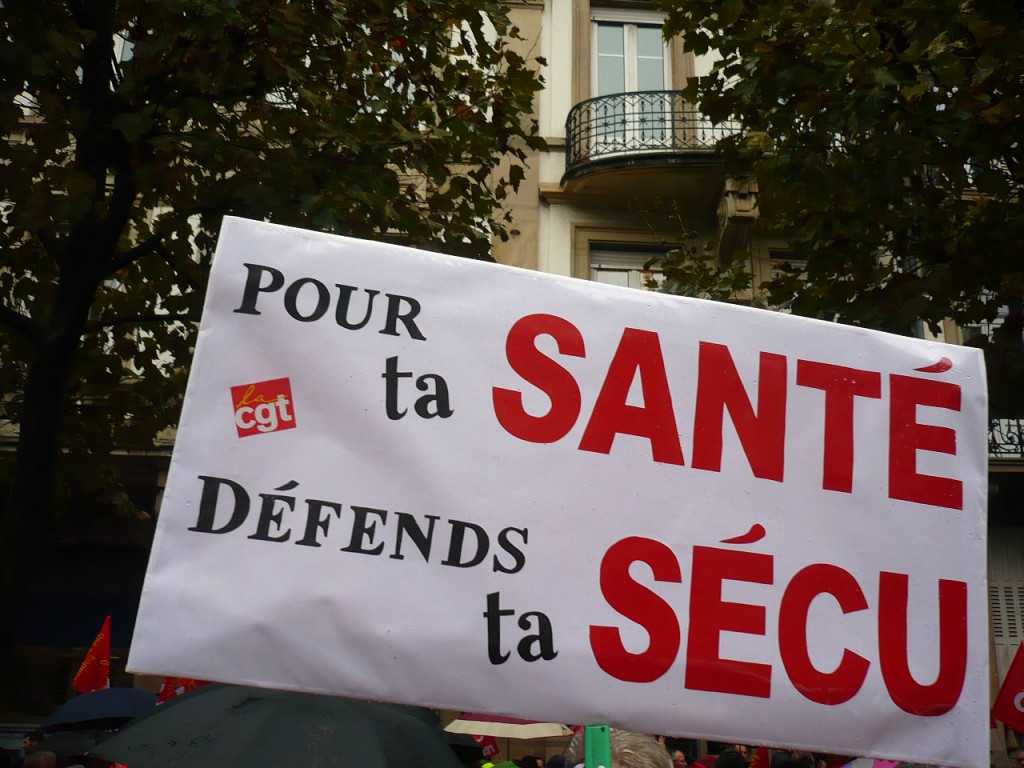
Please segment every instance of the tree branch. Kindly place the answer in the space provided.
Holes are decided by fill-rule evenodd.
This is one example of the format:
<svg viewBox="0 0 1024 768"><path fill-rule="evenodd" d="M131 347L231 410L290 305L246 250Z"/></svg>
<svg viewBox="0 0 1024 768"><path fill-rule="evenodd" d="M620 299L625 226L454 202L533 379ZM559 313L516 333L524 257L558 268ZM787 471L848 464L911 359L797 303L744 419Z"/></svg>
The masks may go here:
<svg viewBox="0 0 1024 768"><path fill-rule="evenodd" d="M162 236L155 234L129 250L117 255L110 260L105 276L113 274L120 270L129 266L146 255L158 251L163 248L162 243Z"/></svg>
<svg viewBox="0 0 1024 768"><path fill-rule="evenodd" d="M176 257L161 244L157 250L167 264L174 270L176 274L183 278L191 289L202 295L206 291L202 281L197 275L196 270L191 267L186 261Z"/></svg>
<svg viewBox="0 0 1024 768"><path fill-rule="evenodd" d="M111 260L106 275L110 275L131 265L143 257L152 253L160 254L166 264L172 268L178 276L185 280L190 288L201 293L203 289L202 282L198 279L194 270L173 255L163 244L163 236L155 234L141 243Z"/></svg>
<svg viewBox="0 0 1024 768"><path fill-rule="evenodd" d="M33 322L31 318L11 308L5 304L0 304L0 324L4 325L20 333L34 341L40 340L42 333L38 324Z"/></svg>
<svg viewBox="0 0 1024 768"><path fill-rule="evenodd" d="M51 258L53 258L55 262L60 263L61 255L61 250L56 239L51 232L42 229L32 230L32 234L37 238Z"/></svg>

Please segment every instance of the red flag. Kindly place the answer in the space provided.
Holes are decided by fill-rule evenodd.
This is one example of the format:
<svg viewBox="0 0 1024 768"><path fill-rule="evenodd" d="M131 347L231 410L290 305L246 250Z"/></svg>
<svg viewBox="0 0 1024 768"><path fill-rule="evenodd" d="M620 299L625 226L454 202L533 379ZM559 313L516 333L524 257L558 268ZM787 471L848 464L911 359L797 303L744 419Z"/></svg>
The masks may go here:
<svg viewBox="0 0 1024 768"><path fill-rule="evenodd" d="M1024 642L1018 649L992 707L991 715L1017 731L1024 731Z"/></svg>
<svg viewBox="0 0 1024 768"><path fill-rule="evenodd" d="M753 756L747 768L768 768L770 761L769 751L767 747L757 747Z"/></svg>
<svg viewBox="0 0 1024 768"><path fill-rule="evenodd" d="M189 678L169 677L163 678L160 690L157 697L157 704L161 704L186 692L192 690L208 683L208 681L198 680Z"/></svg>
<svg viewBox="0 0 1024 768"><path fill-rule="evenodd" d="M482 757L489 758L498 755L500 752L496 738L492 736L481 736L475 735L471 737L482 749Z"/></svg>
<svg viewBox="0 0 1024 768"><path fill-rule="evenodd" d="M86 693L103 689L110 687L110 632L111 618L109 614L105 619L99 633L94 640L72 682L72 686L80 693Z"/></svg>

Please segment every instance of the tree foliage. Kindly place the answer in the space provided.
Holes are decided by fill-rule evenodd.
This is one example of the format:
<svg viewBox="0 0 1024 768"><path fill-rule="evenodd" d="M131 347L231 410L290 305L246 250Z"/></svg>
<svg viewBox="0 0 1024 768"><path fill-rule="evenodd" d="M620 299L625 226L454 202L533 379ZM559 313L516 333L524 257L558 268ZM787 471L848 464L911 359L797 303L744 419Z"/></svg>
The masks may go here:
<svg viewBox="0 0 1024 768"><path fill-rule="evenodd" d="M646 288L676 295L707 300L761 306L760 297L751 291L753 274L748 266L746 253L737 251L727 265L719 264L718 256L709 245L690 237L680 245L645 263L644 267L648 270L657 269L658 278L652 274L646 281Z"/></svg>
<svg viewBox="0 0 1024 768"><path fill-rule="evenodd" d="M667 250L648 259L643 266L646 273L644 284L647 289L677 295L707 300L763 306L760 295L752 291L753 274L747 262L750 255L738 249L726 263L721 263L717 241L704 237L689 224L677 200L651 199L642 200L636 197L630 205L630 212L642 222L647 231L660 239L663 246L672 245Z"/></svg>
<svg viewBox="0 0 1024 768"><path fill-rule="evenodd" d="M540 80L502 6L494 0L246 0L4 0L0 8L0 136L0 204L0 361L0 421L21 429L2 531L5 598L25 550L47 523L52 490L80 485L97 476L87 457L105 456L111 448L150 447L156 430L174 424L220 218L228 213L367 238L386 238L454 254L486 258L492 238L505 236L502 202L523 177L522 160L541 143L527 115ZM65 473L55 482L56 457L63 451Z"/></svg>
<svg viewBox="0 0 1024 768"><path fill-rule="evenodd" d="M738 119L745 129L722 147L731 171L759 177L761 222L788 236L794 259L806 260L806 267L767 285L772 303L788 305L795 312L904 333L924 323L934 327L947 316L964 326L1004 318L991 339L974 342L987 348L994 413L1020 413L1024 400L1019 394L1024 266L1018 250L1024 234L1024 20L1014 2L993 0L661 0L668 13L666 34L681 34L689 48L699 54L716 49L721 56L710 75L691 82L687 93L712 120Z"/></svg>

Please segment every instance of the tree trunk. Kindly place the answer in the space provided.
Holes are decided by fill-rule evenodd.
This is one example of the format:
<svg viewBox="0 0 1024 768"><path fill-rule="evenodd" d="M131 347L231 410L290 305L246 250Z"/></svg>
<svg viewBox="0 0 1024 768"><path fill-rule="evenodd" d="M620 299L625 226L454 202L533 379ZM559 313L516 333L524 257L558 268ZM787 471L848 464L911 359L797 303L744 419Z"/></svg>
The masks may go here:
<svg viewBox="0 0 1024 768"><path fill-rule="evenodd" d="M28 371L21 410L13 481L0 523L0 673L0 691L10 691L11 653L21 621L26 589L36 569L44 537L53 524L53 496L61 435L69 403L68 399L83 331L97 286L79 268L76 275L62 275L49 321L43 330Z"/></svg>

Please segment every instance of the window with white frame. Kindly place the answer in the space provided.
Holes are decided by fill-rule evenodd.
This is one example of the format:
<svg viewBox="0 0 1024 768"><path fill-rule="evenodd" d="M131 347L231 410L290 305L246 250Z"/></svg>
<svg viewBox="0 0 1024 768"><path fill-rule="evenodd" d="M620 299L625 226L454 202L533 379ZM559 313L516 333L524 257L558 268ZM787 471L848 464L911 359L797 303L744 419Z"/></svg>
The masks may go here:
<svg viewBox="0 0 1024 768"><path fill-rule="evenodd" d="M617 143L633 146L639 141L664 141L670 126L672 107L671 97L663 92L672 88L670 50L663 37L661 14L649 12L595 9L592 14L592 34L591 93L596 97L621 95L599 102L597 141L604 144Z"/></svg>
<svg viewBox="0 0 1024 768"><path fill-rule="evenodd" d="M666 90L672 87L668 45L664 40L662 30L664 15L654 12L594 9L592 13L593 45L592 94L598 96L627 92Z"/></svg>
<svg viewBox="0 0 1024 768"><path fill-rule="evenodd" d="M664 277L659 269L646 269L645 264L653 258L665 255L669 249L665 247L627 244L607 244L595 243L590 246L590 279L596 282L618 286L649 290L649 283L652 279L657 285L663 281Z"/></svg>

